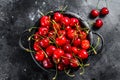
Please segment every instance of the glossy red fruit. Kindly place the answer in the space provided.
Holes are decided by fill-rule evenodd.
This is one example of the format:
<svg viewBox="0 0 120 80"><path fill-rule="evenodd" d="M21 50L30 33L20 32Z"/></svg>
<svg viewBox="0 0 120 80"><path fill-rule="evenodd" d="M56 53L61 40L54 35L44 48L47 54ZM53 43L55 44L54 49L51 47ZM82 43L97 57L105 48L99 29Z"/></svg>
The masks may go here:
<svg viewBox="0 0 120 80"><path fill-rule="evenodd" d="M64 30L59 30L58 33L59 35L66 36L66 31Z"/></svg>
<svg viewBox="0 0 120 80"><path fill-rule="evenodd" d="M69 53L65 53L62 58L62 63L65 65L69 65L70 63L70 61L73 57L73 55Z"/></svg>
<svg viewBox="0 0 120 80"><path fill-rule="evenodd" d="M34 39L37 40L40 38L39 32L36 32L34 35Z"/></svg>
<svg viewBox="0 0 120 80"><path fill-rule="evenodd" d="M76 55L78 54L78 48L77 47L73 47L71 48L73 53Z"/></svg>
<svg viewBox="0 0 120 80"><path fill-rule="evenodd" d="M40 47L39 42L34 42L34 46L33 47L35 51L39 51L40 49Z"/></svg>
<svg viewBox="0 0 120 80"><path fill-rule="evenodd" d="M99 16L99 11L95 9L93 9L90 13L93 18L94 16L94 18L98 16Z"/></svg>
<svg viewBox="0 0 120 80"><path fill-rule="evenodd" d="M56 41L55 39L57 45L60 46L61 46L65 45L67 40L65 36L61 36L57 38L56 37Z"/></svg>
<svg viewBox="0 0 120 80"><path fill-rule="evenodd" d="M43 60L45 57L44 52L41 50L40 49L37 53L36 51L35 58L38 62L39 61L43 61Z"/></svg>
<svg viewBox="0 0 120 80"><path fill-rule="evenodd" d="M63 63L59 63L57 67L59 71L60 69L60 71L64 70L65 67Z"/></svg>
<svg viewBox="0 0 120 80"><path fill-rule="evenodd" d="M50 26L50 17L48 16L42 16L40 20L40 22L41 26L45 27Z"/></svg>
<svg viewBox="0 0 120 80"><path fill-rule="evenodd" d="M78 38L74 40L73 45L77 47L79 47L81 44L81 40L82 39Z"/></svg>
<svg viewBox="0 0 120 80"><path fill-rule="evenodd" d="M79 66L79 61L75 58L74 58L70 60L70 66L74 68L75 68Z"/></svg>
<svg viewBox="0 0 120 80"><path fill-rule="evenodd" d="M85 31L81 31L80 36L81 39L83 40L87 38L87 33Z"/></svg>
<svg viewBox="0 0 120 80"><path fill-rule="evenodd" d="M64 51L63 50L58 48L58 49L55 50L53 54L53 57L57 59L64 55Z"/></svg>
<svg viewBox="0 0 120 80"><path fill-rule="evenodd" d="M76 31L72 29L71 29L67 31L67 35L69 39L74 39L76 35Z"/></svg>
<svg viewBox="0 0 120 80"><path fill-rule="evenodd" d="M48 47L49 45L49 39L48 38L44 38L40 40L40 46L44 48Z"/></svg>
<svg viewBox="0 0 120 80"><path fill-rule="evenodd" d="M88 58L88 54L86 50L85 49L81 49L78 54L79 58L83 59L87 59Z"/></svg>
<svg viewBox="0 0 120 80"><path fill-rule="evenodd" d="M61 58L54 58L54 55L52 58L54 63L57 64L59 64L61 60Z"/></svg>
<svg viewBox="0 0 120 80"><path fill-rule="evenodd" d="M43 63L43 67L48 68L52 68L53 67L53 63L51 62L49 58L45 58L42 63Z"/></svg>
<svg viewBox="0 0 120 80"><path fill-rule="evenodd" d="M70 26L75 26L79 24L79 20L76 18L70 18Z"/></svg>
<svg viewBox="0 0 120 80"><path fill-rule="evenodd" d="M66 26L65 29L67 31L73 28L70 27L72 26Z"/></svg>
<svg viewBox="0 0 120 80"><path fill-rule="evenodd" d="M54 52L56 49L56 47L52 45L48 46L46 49L46 53L48 56L52 56Z"/></svg>
<svg viewBox="0 0 120 80"><path fill-rule="evenodd" d="M69 44L65 44L63 47L64 52L70 53L72 50L71 49L71 45Z"/></svg>
<svg viewBox="0 0 120 80"><path fill-rule="evenodd" d="M95 27L97 28L101 28L103 26L103 22L102 19L97 19L95 23L94 24Z"/></svg>
<svg viewBox="0 0 120 80"><path fill-rule="evenodd" d="M70 24L70 18L68 17L64 17L62 18L62 22L65 26L69 26Z"/></svg>
<svg viewBox="0 0 120 80"><path fill-rule="evenodd" d="M56 33L52 30L48 33L48 37L52 38L55 34Z"/></svg>
<svg viewBox="0 0 120 80"><path fill-rule="evenodd" d="M46 36L48 32L48 28L44 27L40 27L38 32L40 32L38 33L42 36Z"/></svg>
<svg viewBox="0 0 120 80"><path fill-rule="evenodd" d="M100 14L104 16L110 13L109 12L109 11L107 7L103 7L100 12Z"/></svg>
<svg viewBox="0 0 120 80"><path fill-rule="evenodd" d="M84 49L89 49L90 48L90 44L89 40L82 40L81 43L81 47Z"/></svg>
<svg viewBox="0 0 120 80"><path fill-rule="evenodd" d="M57 12L55 13L54 14L54 19L56 22L60 22L63 17L63 15L61 13Z"/></svg>

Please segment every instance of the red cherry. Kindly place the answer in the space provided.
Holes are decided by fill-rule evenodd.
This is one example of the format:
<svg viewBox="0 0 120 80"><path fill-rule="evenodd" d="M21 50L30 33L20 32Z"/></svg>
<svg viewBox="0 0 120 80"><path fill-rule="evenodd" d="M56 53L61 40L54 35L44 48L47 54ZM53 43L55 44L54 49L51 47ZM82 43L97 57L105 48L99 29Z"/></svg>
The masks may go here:
<svg viewBox="0 0 120 80"><path fill-rule="evenodd" d="M59 30L58 33L59 35L66 36L66 31L64 30Z"/></svg>
<svg viewBox="0 0 120 80"><path fill-rule="evenodd" d="M38 40L40 35L39 36L39 32L36 32L34 35L34 39L37 40Z"/></svg>
<svg viewBox="0 0 120 80"><path fill-rule="evenodd" d="M54 20L57 22L62 21L60 20L64 17L63 16L61 13L57 12L55 13L54 14Z"/></svg>
<svg viewBox="0 0 120 80"><path fill-rule="evenodd" d="M70 26L66 26L65 29L67 31L71 29L71 27Z"/></svg>
<svg viewBox="0 0 120 80"><path fill-rule="evenodd" d="M94 24L95 27L98 28L102 27L103 25L103 21L101 19L97 19L95 23Z"/></svg>
<svg viewBox="0 0 120 80"><path fill-rule="evenodd" d="M44 39L40 40L40 46L44 47L45 48L49 46L49 39L47 38L42 38Z"/></svg>
<svg viewBox="0 0 120 80"><path fill-rule="evenodd" d="M80 38L83 40L87 38L87 33L84 31L82 31L80 35Z"/></svg>
<svg viewBox="0 0 120 80"><path fill-rule="evenodd" d="M48 32L48 28L44 27L40 27L39 30L39 34L42 36L46 36L46 35Z"/></svg>
<svg viewBox="0 0 120 80"><path fill-rule="evenodd" d="M70 26L75 26L79 24L79 20L76 18L70 18Z"/></svg>
<svg viewBox="0 0 120 80"><path fill-rule="evenodd" d="M57 59L64 55L64 51L63 50L58 48L58 49L55 50L53 56L53 57Z"/></svg>
<svg viewBox="0 0 120 80"><path fill-rule="evenodd" d="M46 53L48 56L52 56L54 52L56 49L56 47L52 45L48 46L46 49Z"/></svg>
<svg viewBox="0 0 120 80"><path fill-rule="evenodd" d="M35 51L39 51L40 49L39 42L35 42L33 47Z"/></svg>
<svg viewBox="0 0 120 80"><path fill-rule="evenodd" d="M86 50L85 49L81 49L78 54L79 58L83 59L87 59L88 58L88 54Z"/></svg>
<svg viewBox="0 0 120 80"><path fill-rule="evenodd" d="M69 65L70 63L70 59L74 58L73 57L73 55L68 53L65 53L62 58L62 63L65 65Z"/></svg>
<svg viewBox="0 0 120 80"><path fill-rule="evenodd" d="M82 40L81 45L82 48L85 49L89 49L90 47L90 42L87 40Z"/></svg>
<svg viewBox="0 0 120 80"><path fill-rule="evenodd" d="M98 10L94 9L90 12L90 13L93 18L94 16L94 18L98 16L99 16L99 14Z"/></svg>
<svg viewBox="0 0 120 80"><path fill-rule="evenodd" d="M53 65L49 58L45 58L43 61L43 67L48 68L52 68L53 66Z"/></svg>
<svg viewBox="0 0 120 80"><path fill-rule="evenodd" d="M42 16L40 20L41 26L45 27L50 26L50 17L48 16Z"/></svg>
<svg viewBox="0 0 120 80"><path fill-rule="evenodd" d="M70 60L70 66L74 68L75 68L79 66L79 61L75 58L74 58Z"/></svg>
<svg viewBox="0 0 120 80"><path fill-rule="evenodd" d="M36 52L35 57L36 60L39 61L43 61L43 60L45 56L43 51L42 50L38 50L40 51Z"/></svg>
<svg viewBox="0 0 120 80"><path fill-rule="evenodd" d="M55 34L55 32L54 31L50 31L48 34L48 37L52 38Z"/></svg>
<svg viewBox="0 0 120 80"><path fill-rule="evenodd" d="M69 26L70 22L70 21L69 17L64 17L62 18L62 22L65 26Z"/></svg>
<svg viewBox="0 0 120 80"><path fill-rule="evenodd" d="M75 38L76 34L75 30L71 29L67 31L67 34L68 38L73 39Z"/></svg>
<svg viewBox="0 0 120 80"><path fill-rule="evenodd" d="M62 58L54 58L54 55L52 58L54 63L57 64L59 64L61 59Z"/></svg>
<svg viewBox="0 0 120 80"><path fill-rule="evenodd" d="M77 47L81 45L81 40L82 39L78 38L74 40L73 45Z"/></svg>
<svg viewBox="0 0 120 80"><path fill-rule="evenodd" d="M64 70L65 67L63 63L59 63L57 67L59 71L60 69L60 71Z"/></svg>
<svg viewBox="0 0 120 80"><path fill-rule="evenodd" d="M63 46L63 49L64 51L69 53L70 51L71 53L71 45L69 44L67 44Z"/></svg>
<svg viewBox="0 0 120 80"><path fill-rule="evenodd" d="M56 39L56 43L58 46L62 46L65 45L67 40L65 36L61 36L57 38Z"/></svg>
<svg viewBox="0 0 120 80"><path fill-rule="evenodd" d="M109 12L109 11L107 7L103 7L100 12L100 14L104 16L110 13Z"/></svg>
<svg viewBox="0 0 120 80"><path fill-rule="evenodd" d="M78 53L78 48L76 47L72 47L72 51L76 56Z"/></svg>

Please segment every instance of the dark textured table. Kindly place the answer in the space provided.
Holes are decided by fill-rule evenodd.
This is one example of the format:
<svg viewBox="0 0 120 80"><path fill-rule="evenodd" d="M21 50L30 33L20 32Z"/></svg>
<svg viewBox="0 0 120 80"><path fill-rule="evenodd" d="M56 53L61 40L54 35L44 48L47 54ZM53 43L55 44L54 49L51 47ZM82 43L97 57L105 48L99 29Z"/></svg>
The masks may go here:
<svg viewBox="0 0 120 80"><path fill-rule="evenodd" d="M62 7L68 5L67 11L75 12L81 16L86 20L92 21L94 20L89 19L88 15L92 8L93 10L97 4L97 0L88 0L87 2L84 0L0 0L0 80L50 80L53 76L52 72L51 74L47 73L39 68L34 62L31 57L29 53L26 52L19 47L18 41L21 34L24 30L29 28L34 25L34 24L39 18L40 17L39 12L43 12L43 13L47 12L51 10L58 10ZM65 75L61 74L58 75L58 80L120 80L120 22L119 24L120 18L120 1L118 0L107 0L109 11L110 9L110 14L108 15L104 18L102 18L104 22L104 26L100 29L96 31L103 35L105 42L104 48L101 54L94 56L93 56L87 61L91 63L90 67L85 68L85 72L83 75L79 75L79 71L73 72L77 75L73 78L71 78ZM101 0L99 5L99 9L106 5L104 0Z"/></svg>

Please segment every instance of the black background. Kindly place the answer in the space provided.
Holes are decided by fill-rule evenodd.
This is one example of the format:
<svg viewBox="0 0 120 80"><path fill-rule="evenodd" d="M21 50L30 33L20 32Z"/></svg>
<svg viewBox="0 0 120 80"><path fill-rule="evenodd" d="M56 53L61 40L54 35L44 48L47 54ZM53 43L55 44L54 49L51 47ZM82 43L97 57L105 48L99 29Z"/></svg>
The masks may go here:
<svg viewBox="0 0 120 80"><path fill-rule="evenodd" d="M87 2L84 0L0 0L0 80L50 80L53 76L55 74L50 74L40 69L33 61L29 53L26 52L19 47L18 42L19 38L21 34L24 30L29 28L34 25L34 23L38 20L40 16L39 13L40 11L44 13L49 11L52 10L58 10L63 7L68 6L67 11L70 11L80 15L81 17L90 22L93 22L94 20L89 19L88 15L91 10L91 9L95 8L97 4L97 0L88 0ZM120 10L119 6L120 2L119 0L106 0L109 8L110 12L111 13L104 18L102 18L104 22L104 26L100 29L96 31L103 35L105 42L104 48L101 54L94 56L90 57L89 61L88 61L91 65L85 69L85 73L83 75L79 75L79 71L75 71L76 76L73 78L68 77L64 74L59 74L58 76L58 80L94 80L92 79L99 80L120 80L120 22L119 24L120 18ZM105 1L105 0L100 0L98 9L99 9L105 6L106 6Z"/></svg>

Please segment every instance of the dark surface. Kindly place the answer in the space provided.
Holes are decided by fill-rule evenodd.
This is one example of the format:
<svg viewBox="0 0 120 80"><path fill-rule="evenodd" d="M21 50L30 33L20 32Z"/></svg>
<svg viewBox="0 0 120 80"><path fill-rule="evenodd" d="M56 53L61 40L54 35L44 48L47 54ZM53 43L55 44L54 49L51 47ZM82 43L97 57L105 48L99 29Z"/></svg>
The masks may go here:
<svg viewBox="0 0 120 80"><path fill-rule="evenodd" d="M39 13L40 11L44 13L49 11L52 10L59 10L59 8L63 7L66 5L68 5L67 11L71 11L76 13L83 17L86 20L93 21L88 18L89 12L96 6L97 2L96 0L88 0L88 2L85 2L85 0L35 0L0 0L0 80L51 80L49 79L53 77L53 74L51 74L47 73L40 69L36 65L33 61L29 53L26 52L19 47L18 42L19 38L21 34L24 30L29 28L34 25L34 23L38 20L40 16ZM120 80L120 22L119 24L120 18L120 10L119 6L120 2L119 0L107 0L108 4L108 7L111 13L104 18L103 17L104 25L104 26L96 32L98 32L103 35L105 42L104 48L101 54L94 56L90 57L89 61L88 61L91 65L85 69L85 74L81 75L79 75L79 71L75 72L76 76L73 78L71 78L63 74L59 74L58 76L58 80L109 80ZM105 4L104 0L101 0L100 4L99 5L99 9L104 6L105 6Z"/></svg>

